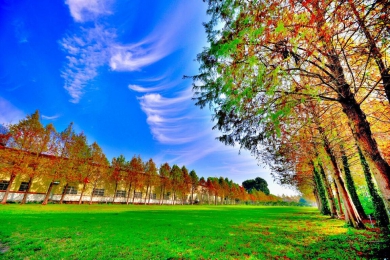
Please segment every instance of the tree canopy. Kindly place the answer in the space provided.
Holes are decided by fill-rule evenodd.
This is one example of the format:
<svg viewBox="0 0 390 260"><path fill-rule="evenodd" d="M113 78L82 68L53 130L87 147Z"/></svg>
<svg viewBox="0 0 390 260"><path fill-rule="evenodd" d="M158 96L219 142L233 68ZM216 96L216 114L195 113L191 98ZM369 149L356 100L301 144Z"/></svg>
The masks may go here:
<svg viewBox="0 0 390 260"><path fill-rule="evenodd" d="M250 194L253 190L261 191L268 195L270 194L270 191L269 191L267 182L263 179L259 177L254 178L256 179L250 179L243 182L242 185Z"/></svg>

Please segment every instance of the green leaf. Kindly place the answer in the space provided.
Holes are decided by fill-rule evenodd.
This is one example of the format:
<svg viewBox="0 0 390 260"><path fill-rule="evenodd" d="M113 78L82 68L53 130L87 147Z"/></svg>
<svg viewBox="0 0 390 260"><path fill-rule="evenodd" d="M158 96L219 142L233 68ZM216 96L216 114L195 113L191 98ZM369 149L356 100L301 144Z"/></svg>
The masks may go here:
<svg viewBox="0 0 390 260"><path fill-rule="evenodd" d="M275 32L278 33L282 33L286 31L286 28L284 27L284 23L280 21L279 20L277 27L275 28Z"/></svg>

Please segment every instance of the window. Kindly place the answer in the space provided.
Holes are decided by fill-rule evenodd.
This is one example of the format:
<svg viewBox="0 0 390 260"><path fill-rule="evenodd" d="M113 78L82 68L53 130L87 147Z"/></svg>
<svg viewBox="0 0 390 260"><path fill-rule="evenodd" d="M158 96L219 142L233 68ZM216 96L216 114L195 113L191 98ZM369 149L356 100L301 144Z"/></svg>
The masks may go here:
<svg viewBox="0 0 390 260"><path fill-rule="evenodd" d="M73 186L67 186L65 192L65 194L77 194L77 189Z"/></svg>
<svg viewBox="0 0 390 260"><path fill-rule="evenodd" d="M126 197L126 191L124 190L118 190L116 193L116 197Z"/></svg>
<svg viewBox="0 0 390 260"><path fill-rule="evenodd" d="M9 181L2 180L1 182L0 180L0 190L6 190L9 184Z"/></svg>
<svg viewBox="0 0 390 260"><path fill-rule="evenodd" d="M156 193L152 193L154 194L150 194L150 199L156 199L157 198Z"/></svg>
<svg viewBox="0 0 390 260"><path fill-rule="evenodd" d="M142 197L142 192L135 192L134 194L134 198L141 199Z"/></svg>
<svg viewBox="0 0 390 260"><path fill-rule="evenodd" d="M169 196L170 198L170 193L169 192L166 194L164 194L164 200L169 200L170 199Z"/></svg>
<svg viewBox="0 0 390 260"><path fill-rule="evenodd" d="M19 191L27 191L28 187L28 182L22 182L20 186Z"/></svg>
<svg viewBox="0 0 390 260"><path fill-rule="evenodd" d="M104 196L104 189L94 189L93 192L93 196Z"/></svg>

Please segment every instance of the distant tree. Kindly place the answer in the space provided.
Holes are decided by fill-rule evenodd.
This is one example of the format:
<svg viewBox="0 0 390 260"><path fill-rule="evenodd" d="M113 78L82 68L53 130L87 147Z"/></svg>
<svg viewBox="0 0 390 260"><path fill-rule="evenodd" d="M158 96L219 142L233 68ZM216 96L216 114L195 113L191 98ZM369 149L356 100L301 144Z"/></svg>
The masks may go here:
<svg viewBox="0 0 390 260"><path fill-rule="evenodd" d="M180 195L182 202L182 206L186 200L187 196L190 191L191 187L191 179L188 170L185 166L182 166L181 170L182 174L182 178L181 176L178 192L180 193Z"/></svg>
<svg viewBox="0 0 390 260"><path fill-rule="evenodd" d="M204 203L204 199L203 196L208 192L207 185L206 181L204 177L201 177L199 180L199 184L201 191L200 189L201 195L200 202L203 203Z"/></svg>
<svg viewBox="0 0 390 260"><path fill-rule="evenodd" d="M195 203L194 202L193 196L194 192L197 188L199 183L199 178L194 170L191 170L190 175L189 173L191 180L191 204Z"/></svg>
<svg viewBox="0 0 390 260"><path fill-rule="evenodd" d="M88 166L90 170L89 170L91 174L89 177L89 181L92 183L93 187L91 195L89 204L92 204L93 200L94 192L97 187L97 184L103 180L107 180L108 179L107 172L108 174L109 163L107 159L100 146L95 142L90 146L91 155L91 159Z"/></svg>
<svg viewBox="0 0 390 260"><path fill-rule="evenodd" d="M73 175L77 181L83 185L80 195L79 199L78 204L82 204L82 201L86 186L90 181L90 177L92 173L89 168L89 164L91 160L91 151L90 147L87 142L87 138L83 133L72 135L71 158L74 164L73 171L68 172Z"/></svg>
<svg viewBox="0 0 390 260"><path fill-rule="evenodd" d="M254 178L256 179L251 179L247 180L242 183L243 187L250 193L253 190L261 191L268 195L270 194L270 191L269 191L267 182L263 179L259 177Z"/></svg>
<svg viewBox="0 0 390 260"><path fill-rule="evenodd" d="M177 193L179 189L180 185L182 181L182 171L179 166L175 165L173 165L171 170L170 173L171 186L173 195L172 200L172 204L174 205L177 198Z"/></svg>
<svg viewBox="0 0 390 260"><path fill-rule="evenodd" d="M170 177L169 178L170 174L171 168L169 164L168 163L164 163L164 164L160 166L159 172L160 178L160 204L161 206L164 198L164 196L165 192L170 188L171 184Z"/></svg>
<svg viewBox="0 0 390 260"><path fill-rule="evenodd" d="M120 155L120 156L112 159L111 166L112 166L110 179L114 181L115 183L114 195L113 202L115 202L119 182L123 180L125 177L126 164L126 160L124 156L122 155Z"/></svg>
<svg viewBox="0 0 390 260"><path fill-rule="evenodd" d="M154 185L156 184L158 179L157 180L158 175L157 174L158 170L156 166L156 165L152 159L149 159L149 161L145 163L145 168L144 166L145 172L145 184L147 188L146 187L145 202L145 206L148 198L148 203L150 203L151 190ZM149 193L149 198L148 195L148 191Z"/></svg>
<svg viewBox="0 0 390 260"><path fill-rule="evenodd" d="M134 187L132 202L134 205L136 189L141 190L144 188L144 173L145 171L143 162L140 156L138 154L138 157L134 156L133 157L131 161L129 166L130 170L129 172L132 179L133 179Z"/></svg>

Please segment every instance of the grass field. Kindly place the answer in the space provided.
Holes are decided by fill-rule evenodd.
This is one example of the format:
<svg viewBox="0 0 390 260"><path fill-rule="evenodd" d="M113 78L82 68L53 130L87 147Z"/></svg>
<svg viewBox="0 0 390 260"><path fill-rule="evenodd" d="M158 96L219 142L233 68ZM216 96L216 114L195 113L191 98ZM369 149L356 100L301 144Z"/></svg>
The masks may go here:
<svg viewBox="0 0 390 260"><path fill-rule="evenodd" d="M320 215L315 208L289 207L221 206L142 206L110 205L0 205L0 259L279 259L354 259L385 256L387 243L376 232L356 230L346 227L343 221L330 219Z"/></svg>

